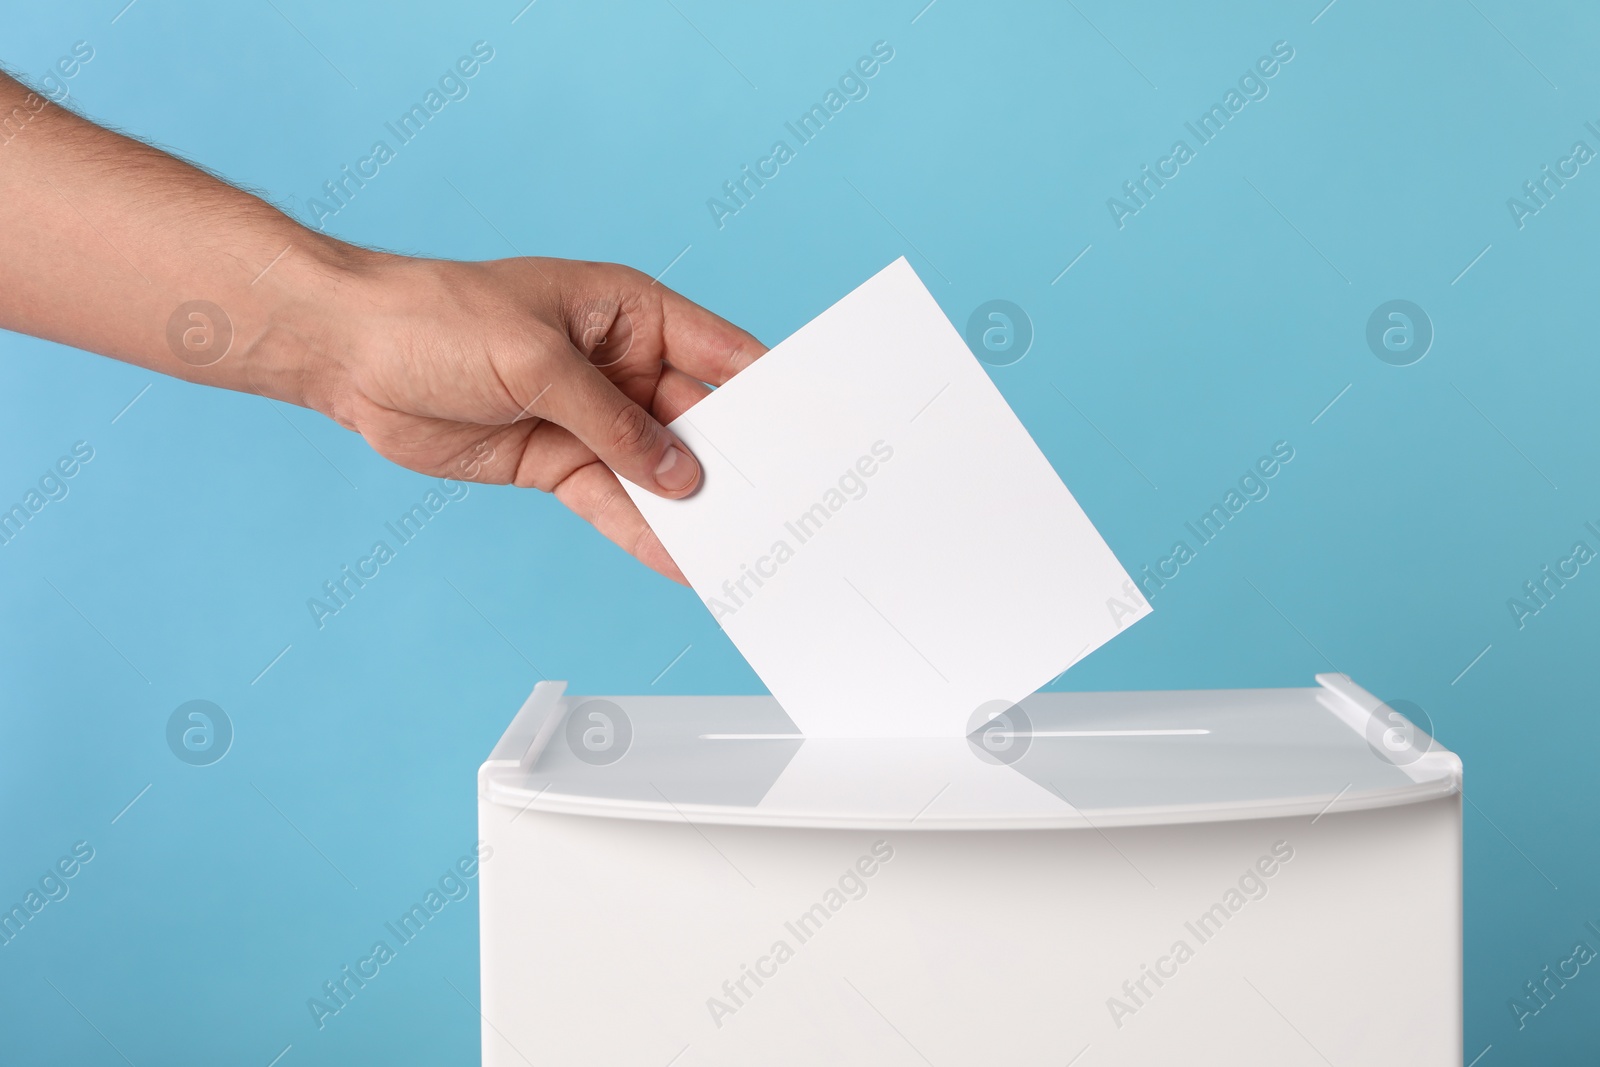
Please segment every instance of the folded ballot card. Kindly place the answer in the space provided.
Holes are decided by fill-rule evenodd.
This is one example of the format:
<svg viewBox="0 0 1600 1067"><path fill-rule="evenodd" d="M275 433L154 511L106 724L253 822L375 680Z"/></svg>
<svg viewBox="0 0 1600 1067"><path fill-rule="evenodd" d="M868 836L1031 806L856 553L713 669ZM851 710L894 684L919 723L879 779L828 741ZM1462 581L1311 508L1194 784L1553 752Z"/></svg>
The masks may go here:
<svg viewBox="0 0 1600 1067"><path fill-rule="evenodd" d="M671 424L703 465L703 485L688 499L671 501L623 483L716 620L806 736L961 736L1046 683L1150 610L1139 591L904 258L884 269Z"/></svg>

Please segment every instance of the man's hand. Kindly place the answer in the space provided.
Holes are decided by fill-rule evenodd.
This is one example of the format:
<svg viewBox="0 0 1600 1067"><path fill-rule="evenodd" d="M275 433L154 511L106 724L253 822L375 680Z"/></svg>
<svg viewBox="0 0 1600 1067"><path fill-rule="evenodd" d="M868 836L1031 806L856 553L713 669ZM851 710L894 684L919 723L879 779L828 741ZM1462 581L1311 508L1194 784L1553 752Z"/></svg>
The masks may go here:
<svg viewBox="0 0 1600 1067"><path fill-rule="evenodd" d="M647 565L680 582L683 577L617 481L619 475L667 498L688 495L699 481L699 464L663 426L765 351L756 339L636 271L613 265L529 258L473 263L419 259L358 249L303 227L270 205L155 148L96 126L0 73L0 199L9 211L0 233L0 325L180 377L315 408L360 433L386 458L426 474L548 490Z"/></svg>
<svg viewBox="0 0 1600 1067"><path fill-rule="evenodd" d="M332 356L337 369L317 392L313 402L342 424L363 434L375 450L405 467L435 475L530 487L549 492L642 562L679 582L684 579L619 483L618 475L666 497L685 497L698 485L699 464L664 426L734 374L765 351L753 337L636 271L615 265L532 258L469 263L377 256L357 269L355 311L331 329L345 341Z"/></svg>

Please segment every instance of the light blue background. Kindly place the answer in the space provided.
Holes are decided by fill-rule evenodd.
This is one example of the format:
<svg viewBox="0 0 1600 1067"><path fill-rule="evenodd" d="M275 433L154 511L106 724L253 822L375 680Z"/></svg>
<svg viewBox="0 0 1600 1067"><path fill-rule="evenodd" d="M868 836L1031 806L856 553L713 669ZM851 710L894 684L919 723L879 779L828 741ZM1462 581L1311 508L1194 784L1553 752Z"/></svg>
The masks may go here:
<svg viewBox="0 0 1600 1067"><path fill-rule="evenodd" d="M329 227L350 240L453 258L535 253L633 264L675 287L774 343L896 256L906 253L958 327L981 302L1002 297L1025 307L1037 333L1030 355L992 376L1130 571L1153 562L1277 440L1293 444L1295 460L1156 600L1157 612L1058 683L1076 689L1302 685L1336 667L1383 697L1415 701L1466 764L1467 1056L1497 1063L1574 1063L1595 1047L1600 978L1587 970L1519 1033L1506 1002L1600 920L1595 691L1600 575L1587 568L1520 630L1506 602L1598 521L1594 263L1600 176L1589 166L1519 231L1505 202L1600 120L1596 14L1568 5L1456 0L1225 5L896 3L771 5L655 0L620 7L538 1L420 6L241 3L99 0L7 8L3 61L34 77L84 39L96 53L69 86L88 114L175 149L297 210L479 39L496 57ZM0 556L6 618L0 662L0 898L9 905L79 839L97 855L0 956L0 1025L8 1063L258 1063L380 1062L471 1062L478 1047L475 898L449 908L320 1033L304 1003L475 841L474 771L539 673L585 692L754 692L760 684L692 595L645 571L545 496L474 486L320 632L305 601L427 488L320 415L196 387L34 339L0 336L0 502L8 506L79 439L96 457ZM896 56L826 131L720 231L704 203L880 39ZM1105 202L1281 39L1295 59L1122 230ZM1380 363L1364 343L1368 313L1394 297L1421 304L1437 330L1431 353L1409 368ZM191 698L224 706L238 734L226 759L205 769L183 765L165 745L167 716ZM1407 922L1373 886L1373 923Z"/></svg>

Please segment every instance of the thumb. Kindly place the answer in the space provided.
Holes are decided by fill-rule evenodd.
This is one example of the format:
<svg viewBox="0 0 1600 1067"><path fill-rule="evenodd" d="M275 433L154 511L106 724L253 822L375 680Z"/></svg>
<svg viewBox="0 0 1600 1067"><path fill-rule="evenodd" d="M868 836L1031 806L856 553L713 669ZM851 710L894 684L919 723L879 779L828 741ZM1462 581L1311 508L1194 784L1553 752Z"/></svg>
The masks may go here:
<svg viewBox="0 0 1600 1067"><path fill-rule="evenodd" d="M618 475L649 491L668 498L680 498L692 492L700 480L700 467L690 450L647 411L627 397L605 375L574 349L539 403L547 418L566 428Z"/></svg>

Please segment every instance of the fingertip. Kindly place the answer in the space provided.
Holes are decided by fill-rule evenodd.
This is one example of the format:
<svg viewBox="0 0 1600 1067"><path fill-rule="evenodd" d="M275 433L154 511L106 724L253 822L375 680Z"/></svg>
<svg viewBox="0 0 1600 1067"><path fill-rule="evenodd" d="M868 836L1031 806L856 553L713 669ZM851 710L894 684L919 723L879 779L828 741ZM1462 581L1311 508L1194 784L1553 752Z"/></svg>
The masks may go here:
<svg viewBox="0 0 1600 1067"><path fill-rule="evenodd" d="M667 551L653 530L647 530L645 536L640 540L637 550L637 558L647 566L678 584L688 587L690 583Z"/></svg>

